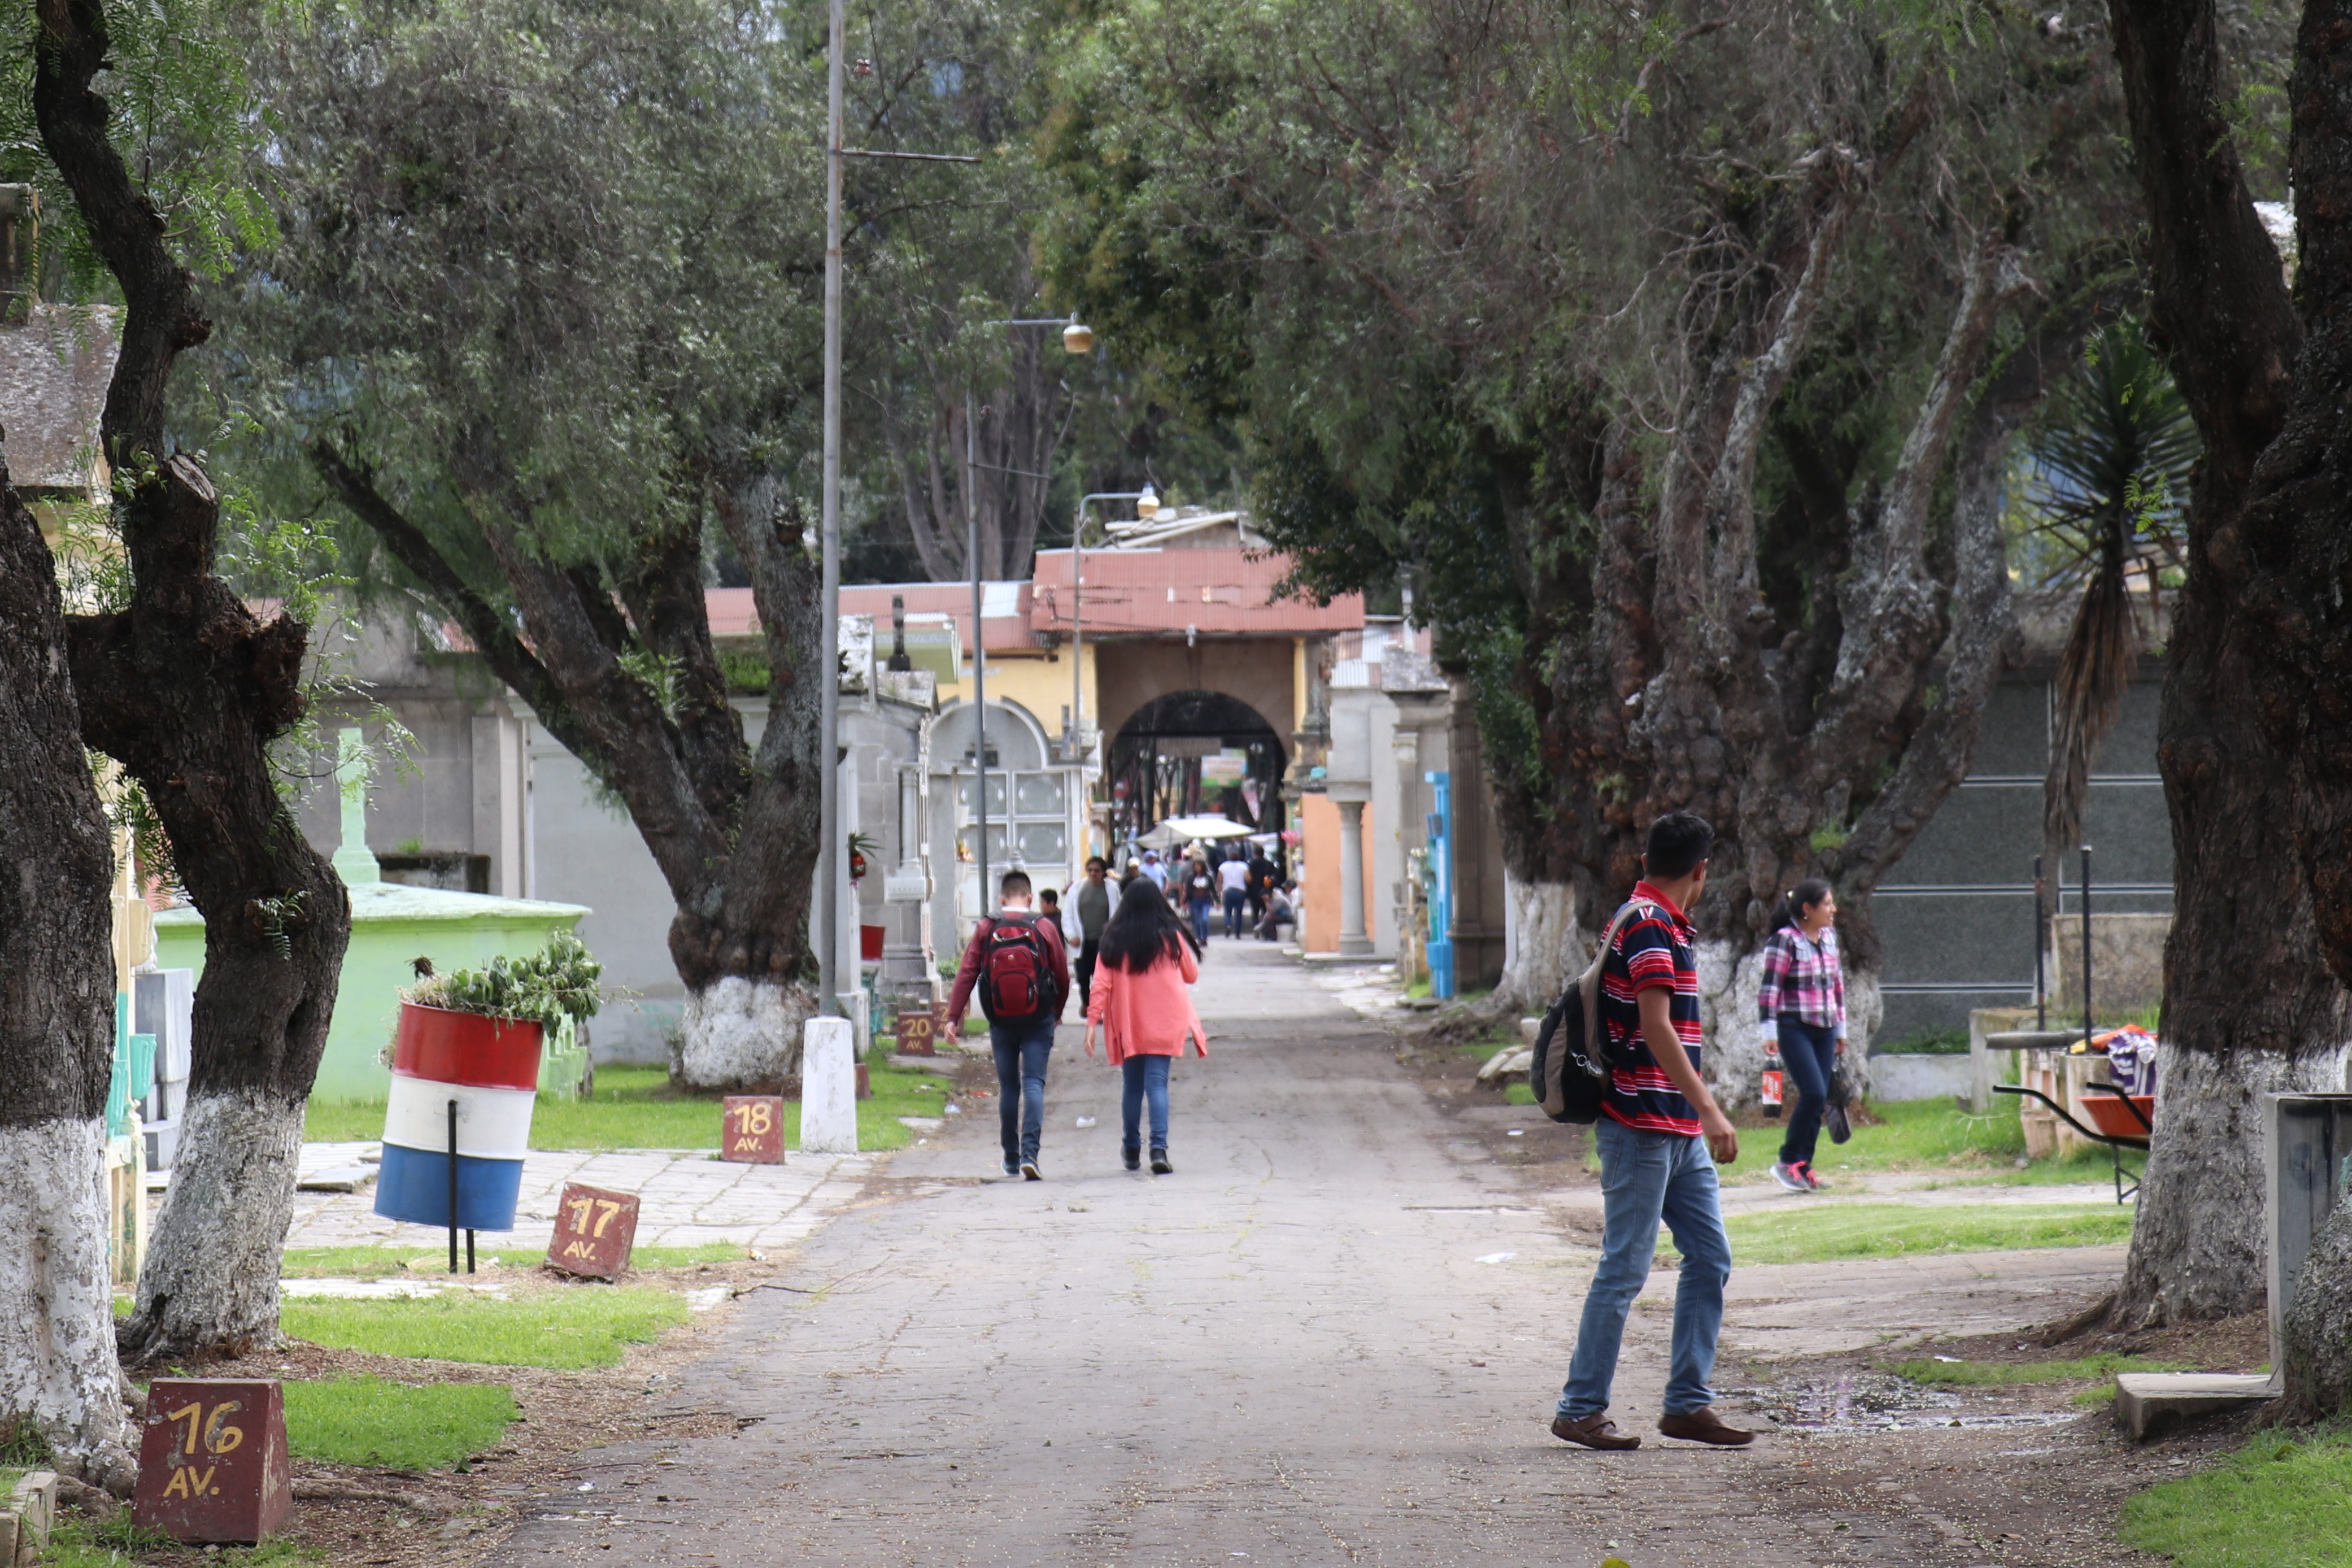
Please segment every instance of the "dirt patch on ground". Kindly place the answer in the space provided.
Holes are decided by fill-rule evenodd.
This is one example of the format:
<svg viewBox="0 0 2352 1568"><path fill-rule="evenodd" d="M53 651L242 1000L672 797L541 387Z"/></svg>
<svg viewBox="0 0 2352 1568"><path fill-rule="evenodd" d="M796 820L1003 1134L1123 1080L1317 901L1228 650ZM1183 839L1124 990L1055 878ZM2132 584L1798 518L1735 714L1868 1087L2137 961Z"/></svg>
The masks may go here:
<svg viewBox="0 0 2352 1568"><path fill-rule="evenodd" d="M298 1458L294 1464L296 1500L289 1540L330 1563L393 1568L476 1563L505 1538L530 1500L570 1491L592 1507L604 1500L582 1490L583 1453L620 1447L657 1464L676 1445L740 1430L722 1388L688 1389L679 1374L711 1352L735 1300L754 1291L782 1288L789 1258L773 1257L670 1269L634 1271L623 1281L690 1291L725 1286L733 1297L651 1342L630 1347L617 1365L577 1372L383 1356L290 1342L279 1349L194 1366L142 1368L139 1379L169 1373L309 1381L373 1375L389 1382L493 1384L509 1386L520 1415L497 1446L468 1458L458 1471L421 1472L330 1464ZM602 1289L592 1283L563 1284L551 1272L517 1268L485 1271L483 1278L507 1277L520 1288ZM141 1563L187 1568L217 1560L191 1546L142 1554ZM887 1201L892 1184L883 1180L859 1202Z"/></svg>

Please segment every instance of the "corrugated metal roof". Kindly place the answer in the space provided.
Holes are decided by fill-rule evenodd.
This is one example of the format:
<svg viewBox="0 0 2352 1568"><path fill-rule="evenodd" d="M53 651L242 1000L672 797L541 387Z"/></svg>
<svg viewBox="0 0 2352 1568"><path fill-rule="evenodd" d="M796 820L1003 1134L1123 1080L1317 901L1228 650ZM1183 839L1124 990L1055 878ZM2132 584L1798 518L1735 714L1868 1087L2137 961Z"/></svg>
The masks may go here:
<svg viewBox="0 0 2352 1568"><path fill-rule="evenodd" d="M100 420L119 352L116 310L107 306L34 305L24 325L0 329L0 437L13 483L20 489L85 489L103 482L104 468L99 459Z"/></svg>

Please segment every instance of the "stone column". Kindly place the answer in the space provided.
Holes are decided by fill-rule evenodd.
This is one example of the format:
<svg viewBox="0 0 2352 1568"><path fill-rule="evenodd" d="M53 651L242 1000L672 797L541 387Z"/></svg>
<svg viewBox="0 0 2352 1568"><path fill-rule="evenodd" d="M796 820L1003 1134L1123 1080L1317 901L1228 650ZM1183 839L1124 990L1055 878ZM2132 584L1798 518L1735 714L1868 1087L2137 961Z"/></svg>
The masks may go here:
<svg viewBox="0 0 2352 1568"><path fill-rule="evenodd" d="M1375 949L1366 931L1365 868L1362 848L1363 800L1335 800L1340 817L1340 857L1341 913L1339 952L1342 956L1360 957L1372 956Z"/></svg>

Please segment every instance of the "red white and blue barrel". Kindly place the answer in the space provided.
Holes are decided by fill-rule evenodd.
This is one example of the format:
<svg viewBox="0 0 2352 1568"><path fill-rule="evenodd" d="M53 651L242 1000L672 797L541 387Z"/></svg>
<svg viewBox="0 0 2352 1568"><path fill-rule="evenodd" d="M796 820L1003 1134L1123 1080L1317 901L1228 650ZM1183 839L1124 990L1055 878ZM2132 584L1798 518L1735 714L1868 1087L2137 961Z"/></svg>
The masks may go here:
<svg viewBox="0 0 2352 1568"><path fill-rule="evenodd" d="M502 1019L404 1004L395 1037L391 1088L374 1209L379 1215L416 1224L498 1232L512 1229L529 1137L541 1051L541 1028L536 1021ZM456 1102L456 1216L450 1207L452 1100Z"/></svg>

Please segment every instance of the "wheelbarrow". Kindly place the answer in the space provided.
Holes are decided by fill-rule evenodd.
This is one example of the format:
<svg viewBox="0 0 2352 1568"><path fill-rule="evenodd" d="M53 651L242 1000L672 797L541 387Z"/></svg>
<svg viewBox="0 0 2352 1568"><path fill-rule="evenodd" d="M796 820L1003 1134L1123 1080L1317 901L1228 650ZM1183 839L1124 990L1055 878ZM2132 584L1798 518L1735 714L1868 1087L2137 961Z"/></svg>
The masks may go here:
<svg viewBox="0 0 2352 1568"><path fill-rule="evenodd" d="M2146 1152L2151 1142L2154 1096L2131 1094L2118 1085L2095 1081L2084 1087L2101 1094L2079 1105L2093 1123L2088 1126L2043 1092L2018 1085L1993 1085L1995 1092L2032 1098L2041 1102L2085 1139L2109 1148L2114 1166L2116 1201L2120 1204L2137 1196L2140 1178L2135 1173L2127 1188L2121 1151L2128 1147Z"/></svg>

